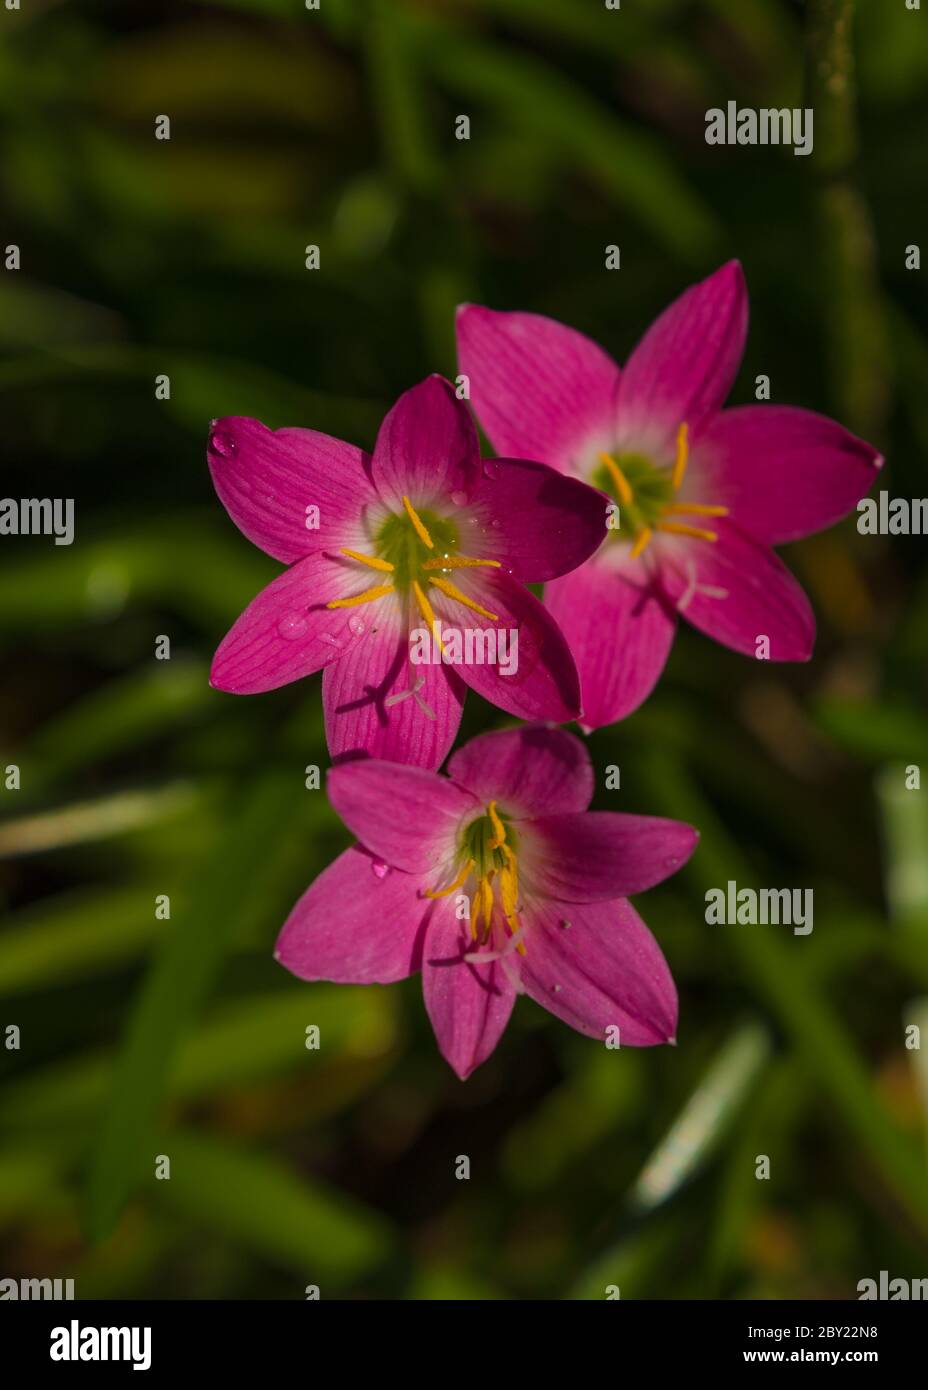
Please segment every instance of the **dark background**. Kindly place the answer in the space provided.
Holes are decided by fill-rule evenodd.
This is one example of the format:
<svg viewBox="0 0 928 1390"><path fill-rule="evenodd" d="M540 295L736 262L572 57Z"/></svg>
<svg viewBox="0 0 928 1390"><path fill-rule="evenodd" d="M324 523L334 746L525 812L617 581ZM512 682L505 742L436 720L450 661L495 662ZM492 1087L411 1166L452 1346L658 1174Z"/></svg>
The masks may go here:
<svg viewBox="0 0 928 1390"><path fill-rule="evenodd" d="M905 247L926 242L928 16L896 0L626 0L617 13L595 0L326 0L312 13L298 0L73 4L23 0L20 14L0 10L0 245L19 244L23 269L0 273L2 495L74 497L78 536L70 549L41 536L0 539L0 768L20 766L22 790L0 789L0 1041L17 1024L22 1048L0 1048L0 1276L75 1276L78 1296L300 1298L311 1283L326 1297L601 1298L612 1283L627 1297L853 1297L862 1277L928 1275L927 1069L904 1028L928 1021L928 791L905 791L903 767L928 763L925 705L928 598L922 537L859 537L854 521L784 551L819 615L819 643L808 667L758 666L685 629L655 696L625 723L590 739L603 807L680 816L701 828L701 849L685 871L639 903L672 965L682 1001L678 1048L610 1053L522 1001L495 1056L462 1086L436 1051L415 981L388 989L299 985L270 958L279 924L305 885L348 841L322 793L304 789L304 767L327 764L317 679L244 700L208 688L209 658L234 616L279 567L237 534L212 492L204 457L208 420L228 412L325 430L369 447L392 399L433 369L454 375L453 306L463 300L548 313L588 332L623 360L648 323L685 286L737 255L751 293L750 343L732 402L752 401L755 375L770 375L774 399L832 413L884 449L891 496L921 497L928 432L928 309L923 271L905 270ZM705 110L732 98L749 106L815 105L815 153L705 145ZM814 889L815 931L706 925L704 891L726 882ZM461 737L504 721L472 695ZM603 768L621 766L621 791L605 792ZM157 894L171 895L171 921L154 919ZM157 635L171 637L171 661L153 660ZM606 245L621 247L621 271L604 270ZM456 1155L471 1156L471 1181L454 1179ZM154 1180L156 1155L171 1157L171 1181ZM454 139L456 115L470 115L471 141ZM153 138L159 114L171 116L171 141ZM303 268L310 243L321 246L321 270ZM171 400L154 399L158 374L170 375ZM322 1028L321 1050L303 1047L309 1024ZM755 1180L756 1155L770 1156L770 1180Z"/></svg>

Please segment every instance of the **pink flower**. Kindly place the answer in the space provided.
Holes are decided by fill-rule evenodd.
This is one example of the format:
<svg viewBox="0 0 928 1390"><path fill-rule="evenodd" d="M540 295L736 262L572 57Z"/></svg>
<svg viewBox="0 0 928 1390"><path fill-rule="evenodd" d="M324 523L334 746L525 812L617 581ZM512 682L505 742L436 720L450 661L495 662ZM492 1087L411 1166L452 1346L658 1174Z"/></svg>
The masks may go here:
<svg viewBox="0 0 928 1390"><path fill-rule="evenodd" d="M234 417L213 422L208 457L216 490L235 523L251 541L290 567L256 597L223 640L214 658L210 679L216 687L241 695L267 691L324 668L323 697L328 744L333 756L363 753L437 768L454 740L467 685L511 715L565 722L579 714L579 677L567 644L552 616L524 585L561 575L583 562L599 546L605 526L605 498L591 488L538 463L511 459L481 461L473 420L448 383L434 375L403 395L382 423L372 458L353 445L304 428L270 430L255 420ZM456 647L442 642L436 621L461 633L462 660L450 666ZM517 663L486 660L498 637L510 657L517 633ZM432 664L415 663L425 648L414 631L431 637ZM487 642L463 643L468 631Z"/></svg>
<svg viewBox="0 0 928 1390"><path fill-rule="evenodd" d="M397 982L421 969L425 1002L440 1049L462 1080L492 1053L508 1021L517 994L524 992L581 1033L635 1047L673 1041L677 1017L676 991L659 946L626 898L660 883L686 861L696 845L696 831L677 821L587 810L593 791L592 765L581 741L567 732L537 725L481 735L454 752L446 775L379 760L352 761L329 771L328 798L360 843L346 850L316 879L293 909L279 936L275 957L299 978L361 984Z"/></svg>
<svg viewBox="0 0 928 1390"><path fill-rule="evenodd" d="M473 407L495 448L540 460L595 483L614 498L619 523L590 562L546 587L545 601L571 645L581 676L584 728L597 728L627 716L649 695L664 666L674 637L677 613L725 646L752 656L764 653L757 639L767 636L770 660L801 661L812 655L816 621L804 592L770 547L810 534L846 516L870 487L883 461L873 448L827 417L789 406L762 405L720 410L741 363L747 328L747 293L740 265L732 261L669 305L635 348L623 370L589 338L546 317L463 306L458 317L459 368L470 378Z"/></svg>

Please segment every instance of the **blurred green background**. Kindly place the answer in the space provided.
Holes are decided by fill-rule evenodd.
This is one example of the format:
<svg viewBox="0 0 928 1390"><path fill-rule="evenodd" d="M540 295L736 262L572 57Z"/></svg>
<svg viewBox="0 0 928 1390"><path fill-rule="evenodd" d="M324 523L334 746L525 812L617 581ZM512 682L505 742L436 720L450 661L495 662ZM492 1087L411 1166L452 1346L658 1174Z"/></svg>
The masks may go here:
<svg viewBox="0 0 928 1390"><path fill-rule="evenodd" d="M904 766L927 768L928 591L921 538L859 537L853 521L784 552L814 601L821 634L809 667L759 667L684 629L657 694L628 722L590 739L603 807L681 816L702 829L702 847L685 871L638 903L669 958L682 998L678 1048L610 1053L522 1001L496 1055L462 1086L436 1052L415 980L389 989L299 985L271 960L277 928L303 887L348 841L322 793L305 790L304 767L326 762L317 679L245 700L209 690L209 657L235 615L279 567L238 535L212 493L204 458L208 420L228 412L323 429L370 447L384 409L430 370L454 374L452 310L461 299L552 314L590 333L623 360L649 321L684 287L733 255L744 261L753 306L749 345L733 402L751 401L755 374L770 374L774 399L831 412L884 448L891 495L921 497L928 435L928 312L923 273L904 269L905 246L923 242L928 14L885 0L644 0L416 0L215 0L211 3L24 0L20 13L0 11L0 243L20 245L22 270L0 272L3 495L75 497L77 541L5 537L0 546L0 768L20 766L21 790L0 789L0 1276L74 1276L79 1297L302 1298L309 1283L331 1298L602 1298L608 1284L630 1297L855 1297L859 1278L928 1274L927 1052L905 1048L906 1025L928 1026L928 791L905 791ZM705 146L704 111L731 98L751 106L815 104L815 152ZM815 931L705 925L704 890L728 880L814 889ZM461 737L502 721L472 695ZM604 790L606 764L621 766L621 791ZM172 660L153 659L157 635L171 636ZM621 247L622 270L604 270L606 245ZM471 1156L471 1181L454 1179L456 1155ZM171 1156L171 1181L154 1179L157 1154ZM156 895L170 894L171 921L155 920ZM755 1180L755 1155L770 1155L770 1181ZM453 138L457 115L470 115L470 142ZM171 116L171 142L153 138L161 114ZM322 268L304 269L305 246L316 243ZM22 1030L19 1051L2 1045L9 1024ZM170 400L155 399L158 374L170 375ZM321 1027L321 1050L303 1046L310 1024Z"/></svg>

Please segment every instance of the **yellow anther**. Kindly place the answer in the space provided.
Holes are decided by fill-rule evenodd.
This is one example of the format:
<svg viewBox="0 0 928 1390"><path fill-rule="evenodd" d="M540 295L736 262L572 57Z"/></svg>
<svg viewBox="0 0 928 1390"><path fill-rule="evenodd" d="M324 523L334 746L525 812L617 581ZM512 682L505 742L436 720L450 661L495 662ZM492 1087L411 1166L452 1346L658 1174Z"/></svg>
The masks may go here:
<svg viewBox="0 0 928 1390"><path fill-rule="evenodd" d="M488 804L488 813L494 832L494 839L490 841L489 847L493 849L501 847L505 845L506 837L506 832L505 827L497 811L497 802L494 800Z"/></svg>
<svg viewBox="0 0 928 1390"><path fill-rule="evenodd" d="M392 572L395 568L393 564L378 557L369 555L346 548L341 548L340 553L374 569L386 572Z"/></svg>
<svg viewBox="0 0 928 1390"><path fill-rule="evenodd" d="M657 529L662 532L666 532L704 540L711 542L716 542L718 538L716 532L679 523L665 522L658 522Z"/></svg>
<svg viewBox="0 0 928 1390"><path fill-rule="evenodd" d="M456 556L454 557L435 557L422 563L421 569L428 571L483 566L500 567L501 562L497 560Z"/></svg>
<svg viewBox="0 0 928 1390"><path fill-rule="evenodd" d="M682 422L678 429L676 437L676 456L672 476L672 484L674 491L678 490L682 484L686 470L689 454L688 427L686 422Z"/></svg>
<svg viewBox="0 0 928 1390"><path fill-rule="evenodd" d="M444 654L445 648L440 633L440 626L433 609L423 588L417 581L412 581L412 588L420 611L428 626L430 633L435 633L439 648Z"/></svg>
<svg viewBox="0 0 928 1390"><path fill-rule="evenodd" d="M493 621L499 621L499 615L491 612L470 598L449 580L434 576L430 578L430 584L438 588L449 597L465 605L482 616Z"/></svg>
<svg viewBox="0 0 928 1390"><path fill-rule="evenodd" d="M662 508L665 514L685 515L689 514L713 517L716 516L720 517L729 515L729 508L721 505L698 504L694 503L671 503Z"/></svg>
<svg viewBox="0 0 928 1390"><path fill-rule="evenodd" d="M599 458L609 472L616 488L619 499L624 505L630 505L633 500L633 492L629 483L621 469L612 456L604 452L599 452Z"/></svg>
<svg viewBox="0 0 928 1390"><path fill-rule="evenodd" d="M486 934L490 931L493 907L492 871L480 880L479 885L480 905L482 909Z"/></svg>
<svg viewBox="0 0 928 1390"><path fill-rule="evenodd" d="M417 581L412 581L412 587L420 612L431 629L436 620L434 611L425 592L422 587Z"/></svg>
<svg viewBox="0 0 928 1390"><path fill-rule="evenodd" d="M424 896L431 899L439 899L448 896L461 887L474 867L475 861L471 858L466 864L452 884L446 888L441 890L424 890Z"/></svg>
<svg viewBox="0 0 928 1390"><path fill-rule="evenodd" d="M330 609L345 608L368 603L394 592L393 586L388 584L373 587L353 597L329 601L326 606Z"/></svg>
<svg viewBox="0 0 928 1390"><path fill-rule="evenodd" d="M517 914L518 896L518 879L516 858L510 847L503 846L506 856L506 863L500 871L500 885L502 904L505 917L513 931L519 930L519 923Z"/></svg>
<svg viewBox="0 0 928 1390"><path fill-rule="evenodd" d="M410 520L420 539L424 545L431 549L434 548L432 539L427 529L416 512L411 503L408 496L404 495L402 499L404 507Z"/></svg>
<svg viewBox="0 0 928 1390"><path fill-rule="evenodd" d="M630 558L634 559L641 555L651 540L653 532L651 527L644 526L636 534L634 544L630 554Z"/></svg>

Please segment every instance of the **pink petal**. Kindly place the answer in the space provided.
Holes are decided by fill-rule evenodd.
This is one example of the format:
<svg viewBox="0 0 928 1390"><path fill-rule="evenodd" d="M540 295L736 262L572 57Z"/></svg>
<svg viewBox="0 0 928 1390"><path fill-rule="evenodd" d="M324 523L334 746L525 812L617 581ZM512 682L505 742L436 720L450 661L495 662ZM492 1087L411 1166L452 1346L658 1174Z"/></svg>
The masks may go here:
<svg viewBox="0 0 928 1390"><path fill-rule="evenodd" d="M462 305L457 314L459 370L469 378L472 406L497 453L538 460L565 472L587 473L599 450L609 450L614 442L620 371L616 363L594 341L548 317L523 312L497 312L475 305Z"/></svg>
<svg viewBox="0 0 928 1390"><path fill-rule="evenodd" d="M456 848L461 825L482 810L475 797L443 776L423 768L368 758L343 763L329 770L326 790L333 808L363 845L391 866L413 873L429 874L437 867L444 867Z"/></svg>
<svg viewBox="0 0 928 1390"><path fill-rule="evenodd" d="M607 509L611 499L576 478L568 478L545 465L518 459L485 460L482 477L472 493L469 505L456 514L462 551L469 556L496 560L522 582L540 582L565 573L582 563L601 545L606 535Z"/></svg>
<svg viewBox="0 0 928 1390"><path fill-rule="evenodd" d="M455 663L452 668L473 689L499 708L522 719L566 722L577 717L580 711L579 681L572 656L563 635L548 612L529 590L500 570L457 570L454 583L499 620L493 623L460 602L433 591L433 606L442 623L462 631L494 628L518 633L517 669L507 676L501 664Z"/></svg>
<svg viewBox="0 0 928 1390"><path fill-rule="evenodd" d="M347 652L344 658L326 669L323 678L323 702L328 746L333 758L343 759L361 754L434 769L441 765L452 745L460 723L466 687L452 668L442 665L412 665L409 660L409 641L404 619L401 625L394 610L379 630Z"/></svg>
<svg viewBox="0 0 928 1390"><path fill-rule="evenodd" d="M274 957L298 978L351 984L390 983L407 977L420 968L424 930L432 905L419 896L417 879L394 868L384 873L368 851L356 845L345 851L317 877L295 905L280 932Z"/></svg>
<svg viewBox="0 0 928 1390"><path fill-rule="evenodd" d="M465 403L457 399L451 384L434 374L404 393L386 416L379 430L371 464L373 481L383 501L398 512L402 510L405 494L417 509L445 503L456 493L463 499L469 497L480 475L480 454L477 433Z"/></svg>
<svg viewBox="0 0 928 1390"><path fill-rule="evenodd" d="M395 604L394 596L386 596L363 607L364 620L357 619L355 609L329 609L329 600L348 597L369 586L369 577L359 576L357 566L317 551L298 561L261 591L235 622L215 654L210 675L211 685L236 694L252 694L270 690L301 678L344 656L359 640L358 621L376 624L385 604Z"/></svg>
<svg viewBox="0 0 928 1390"><path fill-rule="evenodd" d="M441 1052L462 1081L493 1052L508 1022L515 999L515 988L498 960L486 966L466 963L463 956L475 950L468 923L457 921L452 899L440 901L430 921L426 937L422 965L424 1000Z"/></svg>
<svg viewBox="0 0 928 1390"><path fill-rule="evenodd" d="M565 636L579 669L583 710L582 725L585 730L596 729L623 719L642 704L654 687L666 663L676 631L676 614L642 560L630 560L618 547L608 545L591 560L571 574L550 583L545 587L545 604Z"/></svg>
<svg viewBox="0 0 928 1390"><path fill-rule="evenodd" d="M530 926L526 936L526 954L520 961L523 989L542 1006L580 1032L606 1041L612 1028L618 1027L621 1046L651 1046L674 1040L677 1023L677 997L671 973L657 943L630 903L622 900L570 906L533 899L530 910Z"/></svg>
<svg viewBox="0 0 928 1390"><path fill-rule="evenodd" d="M355 446L315 431L295 428L272 431L255 419L228 416L212 423L208 448L208 462L217 493L236 525L253 543L276 558L289 564L314 550L356 547L365 541L360 521L362 505L377 498L367 470L367 455ZM318 507L318 527L315 515L306 509Z"/></svg>
<svg viewBox="0 0 928 1390"><path fill-rule="evenodd" d="M708 421L693 447L692 472L699 499L729 506L732 520L755 539L770 545L785 543L830 526L848 514L871 487L884 462L878 451L827 417L803 409L760 404L723 411ZM696 491L686 494L689 500L696 500Z"/></svg>
<svg viewBox="0 0 928 1390"><path fill-rule="evenodd" d="M744 348L748 317L747 293L741 265L732 260L705 280L689 288L658 317L635 348L624 369L619 395L619 438L623 447L659 451L671 443L681 422L687 422L691 433L697 431L702 421L720 408L736 377Z"/></svg>
<svg viewBox="0 0 928 1390"><path fill-rule="evenodd" d="M496 799L502 811L519 818L559 811L585 811L593 797L594 779L589 753L580 739L564 730L535 725L486 733L475 737L454 752L448 763L447 773L455 782L471 791L483 804Z"/></svg>
<svg viewBox="0 0 928 1390"><path fill-rule="evenodd" d="M625 897L643 892L672 875L690 858L698 841L698 832L688 825L669 819L603 811L547 815L514 825L519 838L520 880L529 894L560 901L585 903Z"/></svg>
<svg viewBox="0 0 928 1390"><path fill-rule="evenodd" d="M757 656L759 636L769 637L769 659L775 661L804 661L810 658L815 640L815 617L806 595L790 572L772 551L752 540L725 518L712 518L711 527L718 537L717 543L679 538L668 543L663 536L659 542L661 557L661 584L682 615L698 629L722 644L746 655Z"/></svg>

